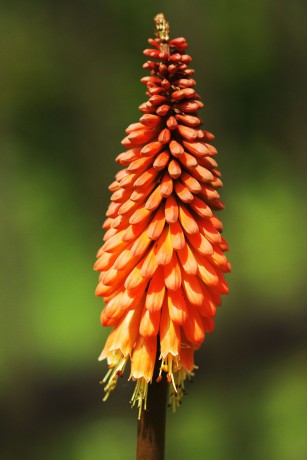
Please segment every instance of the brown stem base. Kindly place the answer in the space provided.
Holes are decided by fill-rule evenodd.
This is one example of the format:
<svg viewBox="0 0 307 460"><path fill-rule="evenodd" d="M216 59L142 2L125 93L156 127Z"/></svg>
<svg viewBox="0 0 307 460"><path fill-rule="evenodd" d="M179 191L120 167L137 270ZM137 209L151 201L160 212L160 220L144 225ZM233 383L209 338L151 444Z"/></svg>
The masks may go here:
<svg viewBox="0 0 307 460"><path fill-rule="evenodd" d="M141 417L138 423L137 446L137 451L136 460L164 460L165 438L166 411L167 393L168 383L165 377L159 383L155 380L148 386L147 409L142 411ZM158 375L160 363L157 358L154 375Z"/></svg>

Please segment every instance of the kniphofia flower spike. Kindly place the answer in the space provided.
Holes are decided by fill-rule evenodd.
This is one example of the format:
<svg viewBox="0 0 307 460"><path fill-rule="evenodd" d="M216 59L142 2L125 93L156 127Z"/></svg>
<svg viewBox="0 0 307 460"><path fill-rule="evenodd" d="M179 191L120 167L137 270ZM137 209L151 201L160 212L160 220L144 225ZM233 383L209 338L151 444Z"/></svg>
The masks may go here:
<svg viewBox="0 0 307 460"><path fill-rule="evenodd" d="M131 404L145 410L148 387L153 378L160 380L165 374L170 386L170 403L175 409L184 393L184 380L194 374L194 351L199 348L207 332L213 331L216 309L221 303L221 294L228 294L228 287L223 275L231 269L225 254L227 244L221 235L222 225L214 212L224 208L217 190L222 186L221 177L215 158L217 151L211 142L214 138L213 134L201 128L202 123L197 112L204 106L195 90L194 70L188 67L192 59L186 52L187 44L184 38L168 39L168 25L162 14L155 17L158 37L148 40L151 47L143 52L150 58L143 67L151 73L140 80L147 86L148 101L140 105L141 119L127 128L122 144L126 150L115 159L123 168L117 174L109 189L112 193L111 200L103 227L106 231L103 245L98 252L95 267L100 273L96 294L104 298L105 306L101 315L102 325L113 327L99 359L107 359L109 371L103 380L106 400L115 387L119 376L124 372L127 362L131 361L130 379L137 381ZM153 374L157 356L161 361L159 376Z"/></svg>

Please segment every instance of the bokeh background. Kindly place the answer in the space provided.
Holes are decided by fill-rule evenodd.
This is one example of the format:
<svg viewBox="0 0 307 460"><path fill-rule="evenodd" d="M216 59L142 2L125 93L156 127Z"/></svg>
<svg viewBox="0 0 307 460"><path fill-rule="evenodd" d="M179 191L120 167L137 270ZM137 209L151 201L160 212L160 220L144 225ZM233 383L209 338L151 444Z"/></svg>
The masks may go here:
<svg viewBox="0 0 307 460"><path fill-rule="evenodd" d="M124 379L106 404L101 403L102 389L98 382L106 371L106 366L96 361L107 335L98 322L102 300L94 297L97 275L91 270L102 236L101 226L110 196L107 188L118 168L113 159L122 149L120 143L127 125L139 119L138 105L146 100L145 88L140 82L147 38L153 36L153 16L163 10L171 24L171 36L186 36L200 93L206 106L201 113L206 128L215 133L224 184L222 195L226 207L222 215L234 273L228 276L231 292L218 312L215 331L205 342L196 359L200 367L178 414L167 413L167 459L254 460L307 460L307 423L306 256L306 144L306 42L306 5L304 0L189 0L27 0L1 0L0 15L1 240L0 410L2 423L0 449L1 460L51 460L134 459L137 411L131 411L128 402L133 386Z"/></svg>

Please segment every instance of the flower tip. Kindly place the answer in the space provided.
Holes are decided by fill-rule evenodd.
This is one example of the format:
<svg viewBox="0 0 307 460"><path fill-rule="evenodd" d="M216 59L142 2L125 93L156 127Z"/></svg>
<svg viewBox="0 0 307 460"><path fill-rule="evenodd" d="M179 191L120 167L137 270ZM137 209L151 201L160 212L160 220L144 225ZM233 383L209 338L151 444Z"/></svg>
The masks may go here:
<svg viewBox="0 0 307 460"><path fill-rule="evenodd" d="M102 351L98 358L99 363L100 362L104 360L106 356L105 357L105 353L106 352Z"/></svg>

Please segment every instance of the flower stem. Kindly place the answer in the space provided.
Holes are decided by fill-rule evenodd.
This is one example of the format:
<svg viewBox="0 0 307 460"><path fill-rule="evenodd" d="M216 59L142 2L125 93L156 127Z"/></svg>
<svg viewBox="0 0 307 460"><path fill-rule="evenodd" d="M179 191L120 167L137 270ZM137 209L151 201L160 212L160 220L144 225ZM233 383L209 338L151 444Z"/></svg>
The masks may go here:
<svg viewBox="0 0 307 460"><path fill-rule="evenodd" d="M168 383L166 379L162 379L159 383L154 379L152 383L148 386L147 409L143 410L139 422L138 420L137 451L136 460L164 460L165 435L166 415L166 407ZM158 358L156 359L154 376L157 376L159 372L160 363Z"/></svg>

